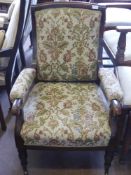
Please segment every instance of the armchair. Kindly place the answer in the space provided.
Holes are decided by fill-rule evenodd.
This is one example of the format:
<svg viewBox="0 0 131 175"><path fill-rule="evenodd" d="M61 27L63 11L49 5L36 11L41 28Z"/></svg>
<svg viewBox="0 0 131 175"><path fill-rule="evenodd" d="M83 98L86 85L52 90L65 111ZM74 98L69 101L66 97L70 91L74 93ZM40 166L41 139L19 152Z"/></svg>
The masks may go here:
<svg viewBox="0 0 131 175"><path fill-rule="evenodd" d="M45 3L32 7L33 30L34 42L34 56L36 59L36 68L26 68L21 72L13 86L10 94L10 98L13 103L12 112L16 115L15 138L16 146L18 150L19 156L25 175L28 175L27 166L27 149L41 149L64 150L93 150L102 149L106 150L105 157L105 175L107 175L114 153L119 141L118 134L118 122L121 115L121 107L120 103L123 97L123 94L120 86L113 72L102 68L100 70L101 63L102 45L101 45L103 33L104 19L104 9L88 3L72 2L60 2L58 3ZM102 83L103 91L100 86L98 75L98 71Z"/></svg>

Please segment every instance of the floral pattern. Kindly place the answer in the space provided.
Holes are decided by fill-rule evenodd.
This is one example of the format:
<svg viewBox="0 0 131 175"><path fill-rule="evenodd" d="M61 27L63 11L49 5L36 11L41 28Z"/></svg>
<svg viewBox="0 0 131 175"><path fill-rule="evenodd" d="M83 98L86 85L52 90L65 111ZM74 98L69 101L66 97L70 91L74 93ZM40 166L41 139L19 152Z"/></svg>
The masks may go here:
<svg viewBox="0 0 131 175"><path fill-rule="evenodd" d="M118 80L115 75L112 69L106 68L100 68L99 71L99 77L101 81L102 85L107 97L108 97L109 101L110 100L116 99L121 101L123 98L123 92L120 85Z"/></svg>
<svg viewBox="0 0 131 175"><path fill-rule="evenodd" d="M99 42L99 32L101 15L100 11L91 10L87 9L67 8L58 8L57 10L53 8L54 9L46 9L35 12L36 27L37 45L38 72L38 76L39 80L58 81L73 81L77 80L81 81L90 80L96 80L97 74L97 62Z"/></svg>
<svg viewBox="0 0 131 175"><path fill-rule="evenodd" d="M23 69L23 70L20 74L16 80L16 81L12 88L10 93L10 97L11 101L15 101L14 100L19 98L24 99L26 94L28 93L29 89L31 86L35 78L36 74L36 70L32 68L25 68L27 69Z"/></svg>
<svg viewBox="0 0 131 175"><path fill-rule="evenodd" d="M95 146L107 146L110 136L110 127L108 122L109 116L109 111L101 97L102 97L102 93L97 85L92 83L46 83L42 82L36 84L33 88L29 95L29 97L25 104L24 109L24 123L21 132L21 136L23 137L25 144L30 145L55 146L65 146L69 147L74 146L80 147L88 146L86 147Z"/></svg>

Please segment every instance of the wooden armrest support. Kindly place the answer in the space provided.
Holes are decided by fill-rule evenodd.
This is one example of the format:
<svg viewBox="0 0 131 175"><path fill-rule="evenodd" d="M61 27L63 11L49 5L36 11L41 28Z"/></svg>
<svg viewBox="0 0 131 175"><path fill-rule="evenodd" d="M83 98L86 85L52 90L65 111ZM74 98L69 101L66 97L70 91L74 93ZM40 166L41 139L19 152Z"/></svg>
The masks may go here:
<svg viewBox="0 0 131 175"><path fill-rule="evenodd" d="M131 26L116 26L116 30L119 32L131 32Z"/></svg>
<svg viewBox="0 0 131 175"><path fill-rule="evenodd" d="M23 104L22 99L16 99L13 103L11 110L11 113L15 115L18 115L20 112L20 108L21 110L22 104Z"/></svg>
<svg viewBox="0 0 131 175"><path fill-rule="evenodd" d="M122 112L122 110L120 102L117 100L112 100L110 106L112 116L120 116Z"/></svg>

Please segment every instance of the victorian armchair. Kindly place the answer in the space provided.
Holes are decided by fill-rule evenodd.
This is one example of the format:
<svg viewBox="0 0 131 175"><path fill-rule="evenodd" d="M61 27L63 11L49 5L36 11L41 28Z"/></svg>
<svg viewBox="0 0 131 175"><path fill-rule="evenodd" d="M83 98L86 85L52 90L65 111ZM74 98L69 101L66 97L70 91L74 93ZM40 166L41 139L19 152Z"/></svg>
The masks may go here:
<svg viewBox="0 0 131 175"><path fill-rule="evenodd" d="M101 43L102 41L104 21L104 10L96 6L90 4L77 2L64 2L60 3L51 3L38 5L33 7L32 11L34 43L34 55L36 59L36 68L27 68L22 71L18 77L11 91L10 96L11 101L13 102L12 111L16 116L15 136L16 146L18 150L19 156L25 175L28 175L27 166L27 149L31 149L78 150L93 150L102 149L106 150L105 157L105 174L107 175L116 148L119 140L118 137L118 122L121 115L121 107L120 102L123 98L123 94L120 86L113 72L104 68L98 68L101 64L102 47ZM104 90L104 94L100 86L101 81ZM98 70L100 79L98 77Z"/></svg>

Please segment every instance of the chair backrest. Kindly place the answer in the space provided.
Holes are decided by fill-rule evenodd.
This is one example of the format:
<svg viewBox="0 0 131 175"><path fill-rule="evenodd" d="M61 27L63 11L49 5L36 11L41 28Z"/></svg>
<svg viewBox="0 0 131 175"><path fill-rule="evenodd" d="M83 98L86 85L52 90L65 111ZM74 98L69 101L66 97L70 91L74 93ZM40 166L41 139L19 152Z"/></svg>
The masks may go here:
<svg viewBox="0 0 131 175"><path fill-rule="evenodd" d="M38 80L51 81L93 81L97 79L97 67L98 55L100 56L99 52L100 44L100 29L102 22L103 24L101 17L102 11L98 10L99 6L95 6L93 10L92 8L93 6L87 3L83 3L80 7L80 3L74 2L76 3L70 2L65 2L61 3L54 3L37 6L32 9L33 20L34 24L33 25L36 31L36 46L37 68L37 72Z"/></svg>

